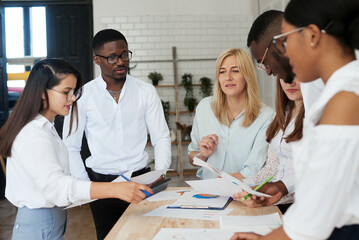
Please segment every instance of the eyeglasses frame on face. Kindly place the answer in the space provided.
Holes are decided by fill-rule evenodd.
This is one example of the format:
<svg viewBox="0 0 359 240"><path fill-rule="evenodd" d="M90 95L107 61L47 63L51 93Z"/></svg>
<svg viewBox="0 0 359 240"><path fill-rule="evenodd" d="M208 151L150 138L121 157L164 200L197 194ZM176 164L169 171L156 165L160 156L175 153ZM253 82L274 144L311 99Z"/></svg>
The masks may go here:
<svg viewBox="0 0 359 240"><path fill-rule="evenodd" d="M285 54L286 52L286 44L287 36L293 33L301 31L307 27L299 27L301 28L297 28L285 33L280 34L273 37L272 41L275 47L281 54ZM281 50L277 41L278 39L282 39L283 49L284 50Z"/></svg>
<svg viewBox="0 0 359 240"><path fill-rule="evenodd" d="M286 43L287 37L285 37L293 33L298 32L306 28L307 26L303 27L300 27L285 33L280 34L273 37L272 41L275 47L281 54L285 54L286 50ZM324 34L327 33L327 29L328 29L333 25L334 21L335 20L330 20L326 26L322 29L319 31ZM283 40L283 52L278 46L277 40L283 38L284 36L285 38Z"/></svg>
<svg viewBox="0 0 359 240"><path fill-rule="evenodd" d="M69 101L71 101L73 96L75 96L76 100L77 98L77 91L76 93L74 89L72 89L67 93L60 91L59 91L55 89L50 89L48 90L52 90L62 94L66 96L66 100Z"/></svg>
<svg viewBox="0 0 359 240"><path fill-rule="evenodd" d="M128 58L127 56L128 59L124 58L124 56L126 53L124 53L120 55L115 55L106 57L106 56L99 55L97 54L96 56L104 58L107 60L107 63L112 65L117 63L120 58L122 59L122 61L126 62L130 60L131 60L132 56L132 51L128 50L127 50L127 54ZM109 58L111 58L112 57L116 57L116 61L112 63L109 62Z"/></svg>
<svg viewBox="0 0 359 240"><path fill-rule="evenodd" d="M272 41L270 41L270 42L265 50L264 54L260 62L257 66L257 69L264 71L266 71L266 67L263 63L269 49L272 43Z"/></svg>

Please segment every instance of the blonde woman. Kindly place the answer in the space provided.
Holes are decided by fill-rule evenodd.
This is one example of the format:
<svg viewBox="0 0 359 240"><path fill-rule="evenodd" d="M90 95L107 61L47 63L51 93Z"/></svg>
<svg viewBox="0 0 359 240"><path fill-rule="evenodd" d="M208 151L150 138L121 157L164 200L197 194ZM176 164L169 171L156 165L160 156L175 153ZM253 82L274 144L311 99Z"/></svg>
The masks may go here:
<svg viewBox="0 0 359 240"><path fill-rule="evenodd" d="M215 92L213 97L204 98L197 107L191 134L191 142L188 148L189 152L189 160L192 165L194 156L206 161L218 168L232 174L236 177L241 178L253 175L260 170L265 161L267 152L268 144L266 141L266 130L272 119L274 114L271 108L264 106L259 97L259 90L254 66L251 57L242 49L233 49L227 50L218 57L216 64L216 73ZM197 171L197 176L202 179L206 179L216 177L211 172L202 168Z"/></svg>

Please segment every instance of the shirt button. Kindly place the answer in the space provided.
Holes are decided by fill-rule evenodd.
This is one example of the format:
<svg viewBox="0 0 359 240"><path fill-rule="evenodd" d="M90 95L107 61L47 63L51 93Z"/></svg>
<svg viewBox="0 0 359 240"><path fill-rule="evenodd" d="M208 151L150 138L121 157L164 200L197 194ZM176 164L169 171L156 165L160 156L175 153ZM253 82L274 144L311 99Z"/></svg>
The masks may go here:
<svg viewBox="0 0 359 240"><path fill-rule="evenodd" d="M19 228L19 224L16 224L15 227L15 229L18 229Z"/></svg>

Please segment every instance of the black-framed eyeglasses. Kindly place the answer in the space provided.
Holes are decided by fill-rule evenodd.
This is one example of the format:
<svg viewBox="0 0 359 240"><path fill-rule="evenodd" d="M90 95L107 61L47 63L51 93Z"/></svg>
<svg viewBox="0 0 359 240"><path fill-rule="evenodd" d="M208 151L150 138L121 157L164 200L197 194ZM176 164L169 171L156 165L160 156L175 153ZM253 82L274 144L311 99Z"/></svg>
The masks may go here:
<svg viewBox="0 0 359 240"><path fill-rule="evenodd" d="M124 62L125 62L129 61L132 57L132 51L128 50L127 51L118 56L119 55L112 55L107 57L105 56L99 55L95 55L103 58L105 58L107 60L108 64L116 64L118 61L120 57Z"/></svg>
<svg viewBox="0 0 359 240"><path fill-rule="evenodd" d="M262 58L260 62L257 66L257 69L264 71L266 71L266 67L263 63L269 49L272 43L272 42L271 40L267 47Z"/></svg>
<svg viewBox="0 0 359 240"><path fill-rule="evenodd" d="M295 29L291 31L274 36L272 41L275 47L281 54L285 54L286 52L286 43L288 35L289 35L296 32L302 31L305 27L301 27L296 29Z"/></svg>
<svg viewBox="0 0 359 240"><path fill-rule="evenodd" d="M77 99L79 95L79 91L75 91L74 89L69 90L71 91L65 92L59 91L55 89L48 89L51 90L55 91L64 95L66 95L66 99L67 101L71 101L73 97L74 95L76 99Z"/></svg>

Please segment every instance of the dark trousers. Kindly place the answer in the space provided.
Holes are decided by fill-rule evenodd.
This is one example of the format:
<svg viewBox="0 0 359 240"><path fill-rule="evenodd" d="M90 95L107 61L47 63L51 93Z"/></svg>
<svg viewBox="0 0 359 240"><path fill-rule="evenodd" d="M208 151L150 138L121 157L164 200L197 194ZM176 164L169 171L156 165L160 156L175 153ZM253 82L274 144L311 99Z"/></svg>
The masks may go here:
<svg viewBox="0 0 359 240"><path fill-rule="evenodd" d="M339 228L335 228L328 240L358 240L359 238L359 225L349 225L338 229Z"/></svg>
<svg viewBox="0 0 359 240"><path fill-rule="evenodd" d="M286 214L285 213L287 210L292 204L293 203L289 203L287 204L281 204L277 205L280 210L282 213L282 214Z"/></svg>
<svg viewBox="0 0 359 240"><path fill-rule="evenodd" d="M129 203L119 199L101 199L90 203L90 207L92 212L97 235L97 239L100 240L104 239L109 232L124 212L129 205ZM117 175L106 175L100 174L95 172L88 168L88 173L91 181L98 182L110 182L119 176ZM149 172L151 168L144 168L133 173L132 177L140 175Z"/></svg>

